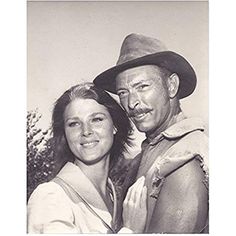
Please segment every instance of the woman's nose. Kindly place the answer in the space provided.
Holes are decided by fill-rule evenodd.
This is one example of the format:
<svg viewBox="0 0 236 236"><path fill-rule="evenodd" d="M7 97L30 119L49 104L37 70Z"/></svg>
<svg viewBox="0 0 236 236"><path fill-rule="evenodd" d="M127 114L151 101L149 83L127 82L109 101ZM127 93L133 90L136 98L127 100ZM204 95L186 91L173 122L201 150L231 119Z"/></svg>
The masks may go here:
<svg viewBox="0 0 236 236"><path fill-rule="evenodd" d="M84 136L88 136L92 134L93 132L92 128L91 128L90 124L83 124L82 129L82 135Z"/></svg>

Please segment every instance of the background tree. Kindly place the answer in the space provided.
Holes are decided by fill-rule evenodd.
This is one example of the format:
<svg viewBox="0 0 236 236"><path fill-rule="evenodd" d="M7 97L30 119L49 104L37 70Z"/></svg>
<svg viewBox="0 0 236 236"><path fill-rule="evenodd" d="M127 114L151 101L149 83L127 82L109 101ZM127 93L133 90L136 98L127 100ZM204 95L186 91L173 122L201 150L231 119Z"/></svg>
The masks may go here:
<svg viewBox="0 0 236 236"><path fill-rule="evenodd" d="M36 126L41 117L41 115L36 108L35 110L27 112L27 171L27 200L34 189L41 183L46 182L52 179L54 175L55 161L53 155L53 145L51 131L51 127L44 131Z"/></svg>

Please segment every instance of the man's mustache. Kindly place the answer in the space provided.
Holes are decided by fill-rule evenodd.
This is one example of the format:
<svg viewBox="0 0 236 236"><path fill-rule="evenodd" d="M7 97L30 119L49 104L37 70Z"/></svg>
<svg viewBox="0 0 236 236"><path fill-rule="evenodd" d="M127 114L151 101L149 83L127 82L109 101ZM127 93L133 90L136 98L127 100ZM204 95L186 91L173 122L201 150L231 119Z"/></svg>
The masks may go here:
<svg viewBox="0 0 236 236"><path fill-rule="evenodd" d="M152 109L148 108L139 108L132 110L128 112L128 116L131 118L141 114L144 113L150 112Z"/></svg>

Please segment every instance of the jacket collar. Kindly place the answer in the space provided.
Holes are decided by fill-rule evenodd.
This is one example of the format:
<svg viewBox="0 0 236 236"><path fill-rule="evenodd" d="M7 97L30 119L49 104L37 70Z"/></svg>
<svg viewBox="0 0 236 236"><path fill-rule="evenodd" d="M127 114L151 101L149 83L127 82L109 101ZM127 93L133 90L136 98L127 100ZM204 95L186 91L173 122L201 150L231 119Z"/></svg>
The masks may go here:
<svg viewBox="0 0 236 236"><path fill-rule="evenodd" d="M164 131L159 134L157 134L154 138L150 140L149 138L145 139L142 145L146 145L148 142L150 145L154 145L161 141L161 140L166 139L172 140L177 139L189 133L194 131L199 130L203 131L204 129L203 121L201 119L197 118L186 118L182 112L178 114L177 120L178 121L169 127Z"/></svg>
<svg viewBox="0 0 236 236"><path fill-rule="evenodd" d="M174 139L179 138L189 133L194 131L199 130L203 131L204 130L204 126L202 120L198 118L186 118L182 120L169 127L169 128L162 132L162 135L166 138L170 139Z"/></svg>

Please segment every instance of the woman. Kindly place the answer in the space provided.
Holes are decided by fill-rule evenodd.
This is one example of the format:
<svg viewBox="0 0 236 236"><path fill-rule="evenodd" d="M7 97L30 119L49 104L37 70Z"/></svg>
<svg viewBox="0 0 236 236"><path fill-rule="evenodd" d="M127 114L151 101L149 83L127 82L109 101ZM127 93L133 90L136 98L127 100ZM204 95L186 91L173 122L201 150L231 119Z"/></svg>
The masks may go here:
<svg viewBox="0 0 236 236"><path fill-rule="evenodd" d="M53 181L39 185L32 194L28 203L28 233L128 233L132 232L137 233L142 233L146 220L146 199L147 191L144 185L144 178L139 179L129 190L124 202L123 219L123 228L120 229L120 220L117 198L114 186L108 176L109 169L113 166L125 150L125 145L130 145L129 134L132 129L129 121L125 113L114 99L106 92L97 88L92 83L86 83L75 86L65 92L56 102L53 112L52 119L53 135L57 149L55 151L56 157L64 159L65 164Z"/></svg>

